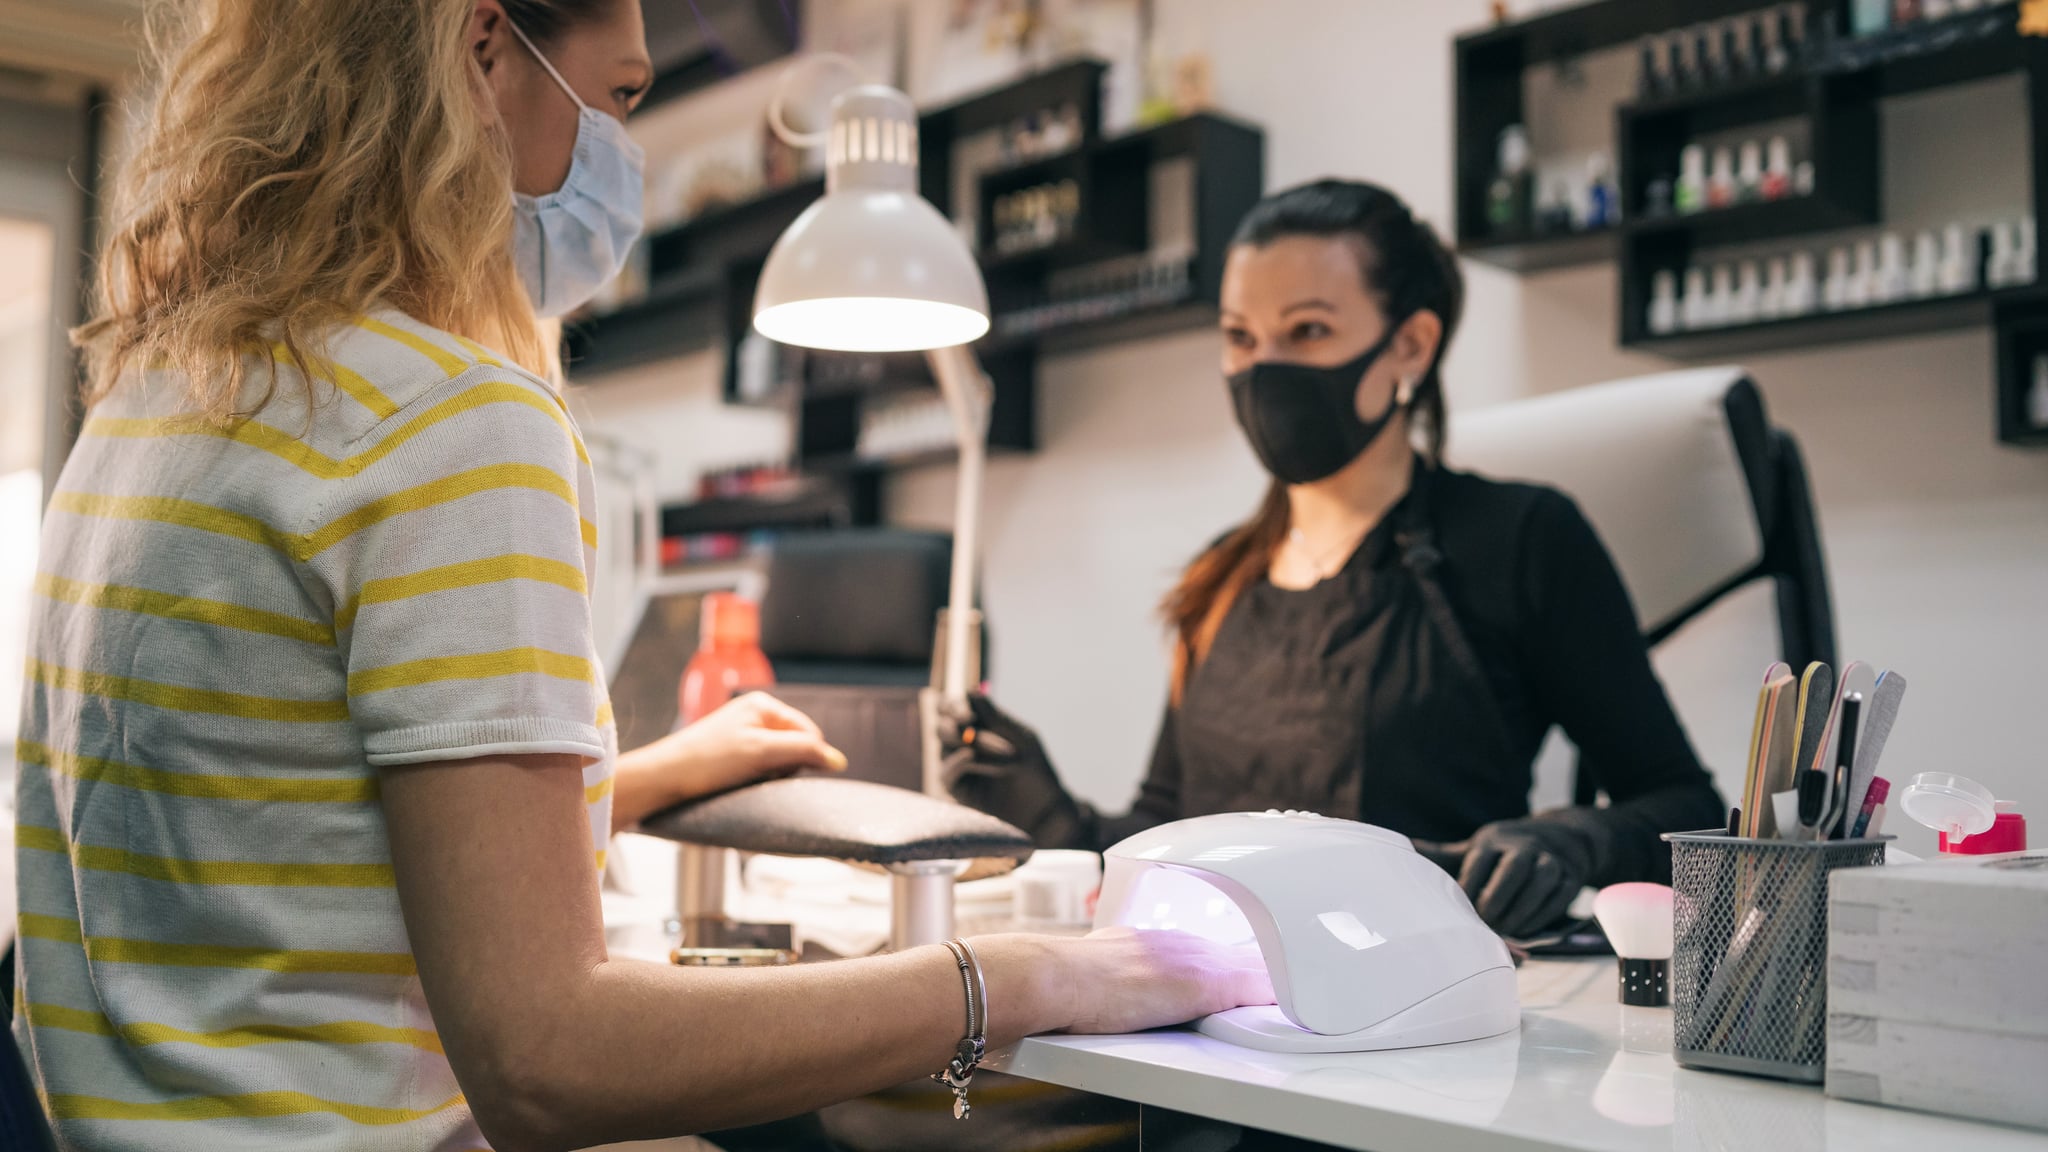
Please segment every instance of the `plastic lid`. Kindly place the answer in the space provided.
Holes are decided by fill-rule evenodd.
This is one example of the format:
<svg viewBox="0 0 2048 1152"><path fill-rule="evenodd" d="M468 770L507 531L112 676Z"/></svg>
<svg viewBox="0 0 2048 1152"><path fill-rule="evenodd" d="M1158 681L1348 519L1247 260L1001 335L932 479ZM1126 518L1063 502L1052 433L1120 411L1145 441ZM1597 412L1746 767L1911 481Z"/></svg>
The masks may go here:
<svg viewBox="0 0 2048 1152"><path fill-rule="evenodd" d="M715 592L707 595L703 602L699 648L706 650L759 647L759 618L757 604L739 594L728 592Z"/></svg>
<svg viewBox="0 0 2048 1152"><path fill-rule="evenodd" d="M1996 802L1992 792L1968 777L1946 773L1929 772L1916 775L1906 786L1900 797L1900 804L1905 813L1915 821L1956 841L1983 832L1991 827L1996 816Z"/></svg>

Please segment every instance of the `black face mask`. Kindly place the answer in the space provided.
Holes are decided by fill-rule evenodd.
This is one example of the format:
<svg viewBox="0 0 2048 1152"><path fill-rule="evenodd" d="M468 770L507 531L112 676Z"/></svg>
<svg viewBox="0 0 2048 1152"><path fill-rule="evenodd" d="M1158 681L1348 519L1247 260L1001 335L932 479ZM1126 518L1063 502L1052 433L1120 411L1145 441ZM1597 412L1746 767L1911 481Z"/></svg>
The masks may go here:
<svg viewBox="0 0 2048 1152"><path fill-rule="evenodd" d="M1352 361L1324 368L1298 363L1262 361L1227 377L1237 418L1261 462L1275 477L1288 484L1304 484L1327 478L1353 461L1371 445L1401 406L1399 396L1392 397L1383 413L1368 422L1357 415L1356 395L1364 376L1388 346L1401 324L1391 324L1384 336Z"/></svg>

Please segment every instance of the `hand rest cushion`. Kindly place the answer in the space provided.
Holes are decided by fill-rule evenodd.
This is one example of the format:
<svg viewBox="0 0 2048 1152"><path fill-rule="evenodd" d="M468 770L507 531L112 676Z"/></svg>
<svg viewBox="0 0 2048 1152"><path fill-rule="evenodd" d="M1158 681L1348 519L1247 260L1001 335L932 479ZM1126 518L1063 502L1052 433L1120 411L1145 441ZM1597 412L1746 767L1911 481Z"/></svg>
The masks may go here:
<svg viewBox="0 0 2048 1152"><path fill-rule="evenodd" d="M829 858L882 866L932 860L975 860L975 876L1001 875L1032 854L1031 839L1013 826L964 806L904 789L862 781L827 777L794 777L764 782L663 811L643 821L641 832L671 840L776 855Z"/></svg>

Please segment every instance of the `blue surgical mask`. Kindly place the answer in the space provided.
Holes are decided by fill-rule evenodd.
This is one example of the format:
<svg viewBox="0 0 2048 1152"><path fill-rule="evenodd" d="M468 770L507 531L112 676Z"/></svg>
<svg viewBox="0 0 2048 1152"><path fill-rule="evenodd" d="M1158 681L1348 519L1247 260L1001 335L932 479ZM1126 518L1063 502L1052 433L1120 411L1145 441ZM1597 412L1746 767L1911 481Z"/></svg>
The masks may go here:
<svg viewBox="0 0 2048 1152"><path fill-rule="evenodd" d="M560 190L536 197L515 192L514 260L537 314L546 317L560 316L586 303L624 267L630 250L643 228L644 150L630 138L620 120L585 104L522 30L508 21L508 26L580 110L570 170Z"/></svg>

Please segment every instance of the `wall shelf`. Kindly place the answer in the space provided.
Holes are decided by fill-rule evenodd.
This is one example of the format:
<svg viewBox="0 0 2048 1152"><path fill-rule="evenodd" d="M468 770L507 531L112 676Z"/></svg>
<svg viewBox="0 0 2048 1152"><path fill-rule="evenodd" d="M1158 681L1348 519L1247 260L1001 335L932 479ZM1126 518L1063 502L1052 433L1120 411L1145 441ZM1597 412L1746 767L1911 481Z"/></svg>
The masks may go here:
<svg viewBox="0 0 2048 1152"><path fill-rule="evenodd" d="M1557 268L1608 262L1616 257L1619 228L1604 228L1584 231L1520 237L1494 237L1462 243L1458 249L1458 255L1519 273L1533 273Z"/></svg>
<svg viewBox="0 0 2048 1152"><path fill-rule="evenodd" d="M2048 445L2048 435L2023 419L2036 354L2048 352L2048 290L2032 286L1662 335L1647 331L1648 303L1655 274L1717 262L1717 249L1782 240L1788 249L1836 230L1884 224L1882 106L1889 99L2020 72L2026 76L2029 155L2014 159L2030 167L2034 219L2048 219L2048 41L2020 35L2018 3L2007 2L1862 38L1826 34L1849 26L1850 0L1811 0L1804 50L1786 70L1712 88L1624 102L1614 109L1616 166L1626 222L1604 247L1587 237L1521 238L1487 236L1486 201L1500 132L1525 120L1524 76L1529 68L1736 16L1754 16L1778 6L1771 0L1595 0L1462 37L1457 41L1454 176L1459 253L1521 272L1616 257L1619 345L1681 359L1730 357L1982 326L1994 328L2002 349L1998 382L2001 440ZM1781 133L1806 142L1814 177L1812 194L1682 216L1647 216L1646 191L1654 178L1675 179L1686 144L1739 138L1747 128L1752 138Z"/></svg>
<svg viewBox="0 0 2048 1152"><path fill-rule="evenodd" d="M1760 353L1884 339L1990 325L1999 306L2039 304L2048 298L2038 286L1901 301L1849 310L1825 312L1623 340L1623 347L1687 360L1714 360Z"/></svg>
<svg viewBox="0 0 2048 1152"><path fill-rule="evenodd" d="M880 518L880 488L875 476L854 470L837 477L801 477L790 481L787 490L666 505L660 511L661 534L664 538L720 534L748 535L761 532L820 529L876 524Z"/></svg>

